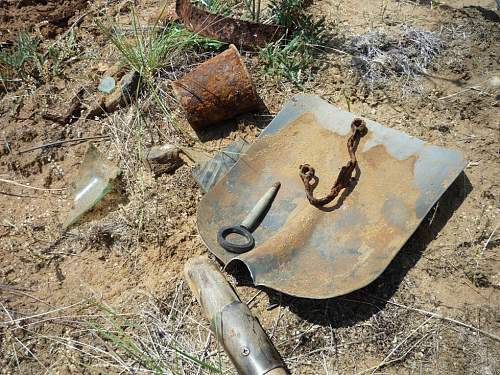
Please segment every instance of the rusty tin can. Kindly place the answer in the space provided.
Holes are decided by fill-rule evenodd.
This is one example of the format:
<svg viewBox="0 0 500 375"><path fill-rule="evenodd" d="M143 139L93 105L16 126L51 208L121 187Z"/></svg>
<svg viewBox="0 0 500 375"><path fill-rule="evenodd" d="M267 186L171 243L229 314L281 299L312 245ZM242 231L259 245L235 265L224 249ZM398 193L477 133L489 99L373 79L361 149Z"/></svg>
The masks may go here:
<svg viewBox="0 0 500 375"><path fill-rule="evenodd" d="M186 111L188 121L194 130L198 130L234 117L240 114L257 109L259 105L259 99L254 85L237 49L233 44L227 50L203 63L180 79L172 83L174 92L181 105Z"/></svg>

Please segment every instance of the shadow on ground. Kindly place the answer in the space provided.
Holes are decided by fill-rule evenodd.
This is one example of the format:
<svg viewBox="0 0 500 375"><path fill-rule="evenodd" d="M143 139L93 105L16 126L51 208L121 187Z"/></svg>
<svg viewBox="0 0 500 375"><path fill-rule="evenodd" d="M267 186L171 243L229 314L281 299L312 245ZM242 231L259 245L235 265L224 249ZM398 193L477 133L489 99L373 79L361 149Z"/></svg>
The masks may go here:
<svg viewBox="0 0 500 375"><path fill-rule="evenodd" d="M195 130L197 137L203 142L221 139L230 138L231 133L236 132L243 124L248 125L253 125L260 129L264 129L269 124L272 119L272 117L268 109L262 100L261 100L258 113L248 113L240 115L228 120L221 124L217 124L217 126L207 126L206 128Z"/></svg>
<svg viewBox="0 0 500 375"><path fill-rule="evenodd" d="M289 306L290 310L303 319L313 323L335 328L351 326L358 322L367 320L385 307L386 301L390 299L398 289L402 281L408 272L418 261L430 242L434 239L472 190L472 186L466 175L462 172L437 203L429 212L422 223L386 269L377 279L367 286L359 290L346 295L324 300L317 300L292 297L266 288L262 288L269 296L270 306L275 305Z"/></svg>

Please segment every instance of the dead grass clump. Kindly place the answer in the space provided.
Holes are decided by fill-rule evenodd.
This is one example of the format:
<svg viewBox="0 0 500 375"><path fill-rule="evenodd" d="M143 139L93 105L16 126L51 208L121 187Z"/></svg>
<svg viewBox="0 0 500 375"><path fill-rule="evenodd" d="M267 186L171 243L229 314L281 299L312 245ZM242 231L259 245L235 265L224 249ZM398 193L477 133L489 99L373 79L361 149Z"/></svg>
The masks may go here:
<svg viewBox="0 0 500 375"><path fill-rule="evenodd" d="M87 232L85 237L86 243L86 247L89 249L97 249L110 250L112 246L118 249L122 249L125 247L121 244L127 236L129 228L126 222L120 216L113 220L108 220L105 222L99 222L91 226Z"/></svg>
<svg viewBox="0 0 500 375"><path fill-rule="evenodd" d="M30 316L3 306L0 310L0 335L3 351L2 369L18 373L24 373L43 369L47 373L67 372L72 373L118 373L134 374L141 373L166 374L215 374L227 371L228 360L214 342L208 327L199 322L188 289L178 282L167 299L150 298L138 313L129 313L119 312L102 303L90 300L79 302L65 307L55 308Z"/></svg>
<svg viewBox="0 0 500 375"><path fill-rule="evenodd" d="M352 55L352 66L359 76L361 84L367 88L372 89L382 86L391 78L396 78L400 80L403 92L412 92L417 91L421 88L417 81L420 76L426 74L426 70L432 61L441 51L446 46L437 34L404 24L394 29L389 30L379 29L373 30L363 34L355 36L347 42L346 48Z"/></svg>

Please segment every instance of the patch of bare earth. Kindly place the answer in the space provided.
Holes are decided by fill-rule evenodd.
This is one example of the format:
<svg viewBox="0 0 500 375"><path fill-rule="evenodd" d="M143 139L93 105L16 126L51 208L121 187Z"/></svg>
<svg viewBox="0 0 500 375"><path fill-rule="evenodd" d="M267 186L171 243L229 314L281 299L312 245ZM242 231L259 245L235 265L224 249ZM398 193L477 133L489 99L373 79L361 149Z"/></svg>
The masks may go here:
<svg viewBox="0 0 500 375"><path fill-rule="evenodd" d="M86 0L64 0L52 1L44 0L40 1L34 0L2 0L0 3L0 43L12 42L16 37L19 32L34 28L40 30L44 36L51 38L66 29L70 20L81 11L86 8Z"/></svg>

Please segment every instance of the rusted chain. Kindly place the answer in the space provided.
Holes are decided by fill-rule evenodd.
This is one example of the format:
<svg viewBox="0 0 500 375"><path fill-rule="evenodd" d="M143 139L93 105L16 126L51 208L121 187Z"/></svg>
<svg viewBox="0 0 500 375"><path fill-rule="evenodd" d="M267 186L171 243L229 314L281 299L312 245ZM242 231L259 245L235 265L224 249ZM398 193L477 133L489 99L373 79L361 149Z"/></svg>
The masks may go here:
<svg viewBox="0 0 500 375"><path fill-rule="evenodd" d="M365 121L359 118L355 118L351 124L351 129L352 133L347 142L347 147L350 157L350 159L346 165L342 167L335 183L332 187L330 193L326 196L322 198L315 198L313 193L319 182L319 178L315 174L315 169L308 164L299 165L299 175L304 185L307 198L312 205L319 207L327 204L337 197L341 190L347 188L352 179L352 175L357 165L357 162L355 152L361 138L367 133L367 129Z"/></svg>

